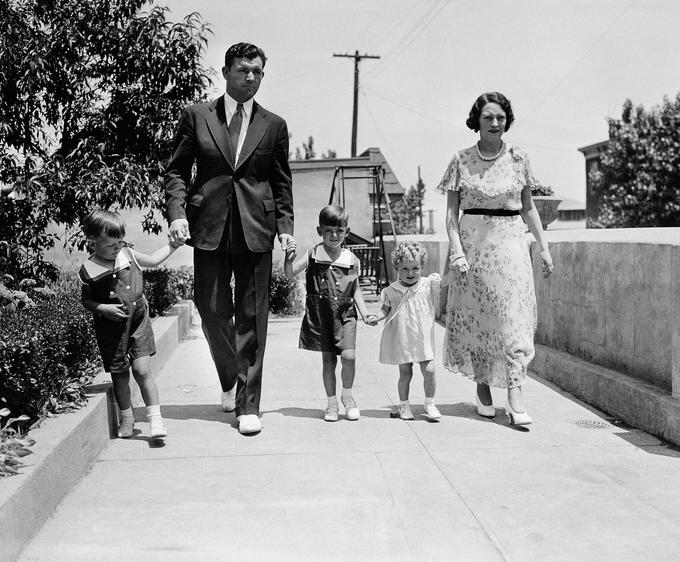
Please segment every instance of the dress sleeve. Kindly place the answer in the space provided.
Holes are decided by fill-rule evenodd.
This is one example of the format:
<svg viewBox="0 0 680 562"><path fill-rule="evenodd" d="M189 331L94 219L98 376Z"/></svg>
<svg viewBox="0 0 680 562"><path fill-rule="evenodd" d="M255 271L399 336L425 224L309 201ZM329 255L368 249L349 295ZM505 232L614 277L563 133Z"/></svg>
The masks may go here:
<svg viewBox="0 0 680 562"><path fill-rule="evenodd" d="M445 195L449 191L459 191L460 167L459 168L460 158L458 153L456 153L451 160L436 190Z"/></svg>
<svg viewBox="0 0 680 562"><path fill-rule="evenodd" d="M517 147L513 147L513 155L521 164L523 172L520 177L520 181L523 183L522 187L528 187L532 189L538 184L534 176L531 164L527 154L523 148Z"/></svg>
<svg viewBox="0 0 680 562"><path fill-rule="evenodd" d="M441 278L440 274L435 272L436 273L431 273L428 277L430 284L430 296L436 308L439 306L439 302L441 289Z"/></svg>
<svg viewBox="0 0 680 562"><path fill-rule="evenodd" d="M380 300L381 310L383 307L387 307L391 309L392 305L390 299L389 292L390 294L389 287L387 287L381 291L380 296Z"/></svg>

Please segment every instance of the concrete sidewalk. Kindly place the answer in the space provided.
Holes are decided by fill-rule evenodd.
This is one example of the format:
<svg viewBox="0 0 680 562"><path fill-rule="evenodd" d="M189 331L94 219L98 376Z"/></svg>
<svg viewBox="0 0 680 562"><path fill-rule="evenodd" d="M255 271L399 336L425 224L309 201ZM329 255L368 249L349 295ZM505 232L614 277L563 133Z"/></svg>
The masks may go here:
<svg viewBox="0 0 680 562"><path fill-rule="evenodd" d="M363 417L357 422L323 422L325 399L320 375L321 355L296 349L300 318L270 321L262 399L263 433L245 438L238 433L233 414L223 414L219 406L219 388L206 343L196 325L191 338L182 342L158 380L169 437L164 447L154 447L148 439L148 423L137 423L141 432L130 440L112 440L88 474L70 494L24 552L20 560L258 560L533 561L678 560L680 549L680 452L648 434L622 426L535 378L525 387L526 405L535 422L525 430L509 426L503 410L504 391L493 391L498 413L494 421L476 416L473 383L438 367L437 401L444 417L436 424L422 418L422 377L415 373L410 396L416 418L412 423L389 418L390 406L397 402L397 369L377 363L380 328L359 327L355 395ZM437 326L438 350L445 331Z"/></svg>

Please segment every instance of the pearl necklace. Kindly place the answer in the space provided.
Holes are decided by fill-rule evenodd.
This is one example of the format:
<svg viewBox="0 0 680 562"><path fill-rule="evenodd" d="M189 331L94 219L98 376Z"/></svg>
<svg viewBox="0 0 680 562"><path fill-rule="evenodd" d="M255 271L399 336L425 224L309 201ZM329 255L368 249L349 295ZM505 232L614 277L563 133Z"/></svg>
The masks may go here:
<svg viewBox="0 0 680 562"><path fill-rule="evenodd" d="M504 143L502 140L500 148L496 154L492 156L483 156L479 149L478 143L475 144L475 146L477 154L481 160L486 161L493 161L499 157L503 151L504 149Z"/></svg>

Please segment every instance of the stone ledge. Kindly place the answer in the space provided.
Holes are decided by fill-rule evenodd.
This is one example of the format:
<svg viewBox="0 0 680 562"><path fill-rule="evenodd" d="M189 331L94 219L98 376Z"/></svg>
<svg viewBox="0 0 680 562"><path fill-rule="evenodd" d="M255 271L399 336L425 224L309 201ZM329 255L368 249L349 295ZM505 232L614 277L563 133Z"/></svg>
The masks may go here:
<svg viewBox="0 0 680 562"><path fill-rule="evenodd" d="M536 355L529 368L540 376L582 400L631 425L667 440L680 446L680 400L672 397L657 387L610 369L591 363L562 351L541 345L536 345Z"/></svg>
<svg viewBox="0 0 680 562"><path fill-rule="evenodd" d="M88 470L102 449L114 435L117 419L117 412L111 390L110 376L101 372L87 389L91 393L87 404L79 410L47 419L41 426L30 433L37 443L31 448L33 453L24 459L28 466L21 469L21 474L0 480L0 562L15 560L25 545L54 511L68 492L73 488ZM192 301L183 301L171 307L165 316L154 319L154 329L157 341L157 353L153 361L154 377L170 357L181 337L186 334L190 326L193 307Z"/></svg>

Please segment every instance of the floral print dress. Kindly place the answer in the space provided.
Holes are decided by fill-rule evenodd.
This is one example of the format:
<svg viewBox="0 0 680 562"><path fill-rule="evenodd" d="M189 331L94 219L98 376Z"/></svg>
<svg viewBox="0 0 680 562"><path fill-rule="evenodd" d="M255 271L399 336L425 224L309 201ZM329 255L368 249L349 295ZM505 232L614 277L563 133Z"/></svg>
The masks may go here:
<svg viewBox="0 0 680 562"><path fill-rule="evenodd" d="M534 337L536 325L536 301L526 228L521 216L462 215L459 222L460 240L470 268L465 276L452 271L448 294L444 348L444 366L454 372L459 372L479 383L504 389L525 384L527 368L534 355ZM510 146L494 161L482 161L473 145L454 155L438 187L442 193L452 190L460 192L460 210L475 208L522 210L521 193L525 186L532 186L535 182L526 153L520 147Z"/></svg>

